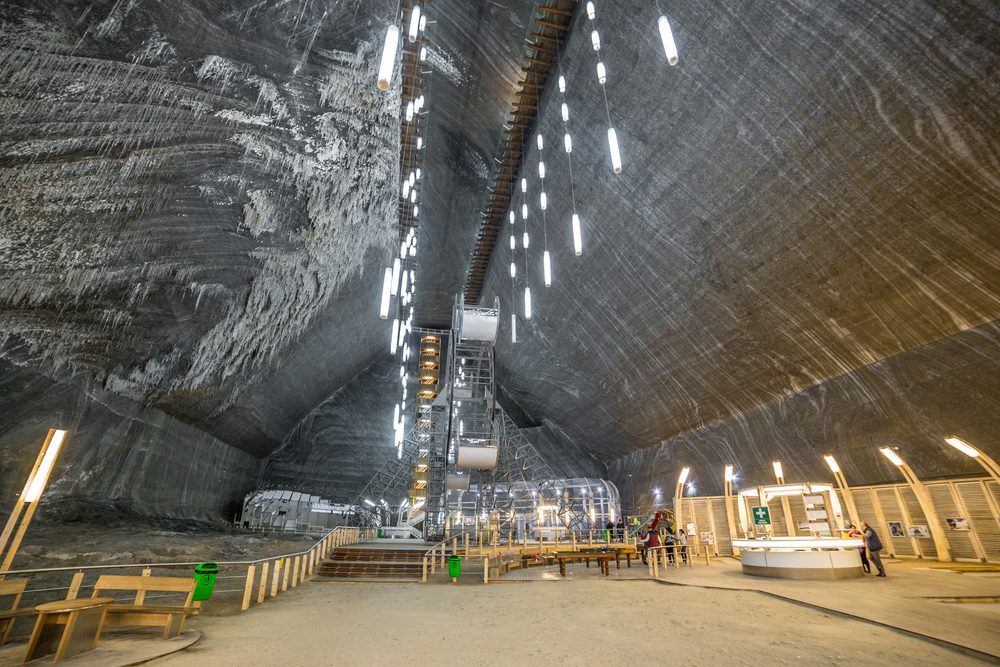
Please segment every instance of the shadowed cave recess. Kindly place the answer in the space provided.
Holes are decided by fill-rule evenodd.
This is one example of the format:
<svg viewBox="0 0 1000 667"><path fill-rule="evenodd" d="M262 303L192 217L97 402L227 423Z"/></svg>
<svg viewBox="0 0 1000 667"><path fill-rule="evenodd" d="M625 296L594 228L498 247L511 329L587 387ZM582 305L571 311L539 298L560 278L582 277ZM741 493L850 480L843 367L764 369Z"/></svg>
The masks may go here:
<svg viewBox="0 0 1000 667"><path fill-rule="evenodd" d="M852 484L896 481L899 472L876 449L897 446L921 479L980 473L974 461L942 444L953 433L1000 457L1000 60L1000 8L995 2L862 4L823 0L767 2L697 0L670 6L682 63L668 68L658 39L655 3L602 2L601 28L608 83L598 84L586 12L576 7L558 57L573 115L573 184L560 149L562 96L551 77L540 92L534 130L547 140L547 220L531 216L532 247L512 289L506 229L492 249L479 304L501 303L501 326L495 350L499 401L558 476L610 478L628 503L644 505L687 464L701 494L721 493L723 464L733 463L746 483L770 481L772 460L780 459L789 479L828 479L822 455L833 452ZM349 503L395 451L392 417L399 387L398 362L389 353L389 323L377 316L383 272L399 249L401 90L375 88L383 37L398 4L390 1L17 1L0 4L0 416L0 496L15 499L48 427L70 431L39 514L42 521L164 519L228 522L248 491L263 485L289 487ZM469 270L537 3L433 0L433 40L424 66L428 107L414 326L446 329ZM614 119L623 152L623 173L613 174L607 157L607 115ZM538 201L537 152L530 141L519 166ZM571 186L583 226L584 252L576 256L570 229ZM542 284L542 236L553 260L553 284ZM534 316L524 319L521 290L528 283L534 295ZM518 318L517 343L511 340L510 313Z"/></svg>

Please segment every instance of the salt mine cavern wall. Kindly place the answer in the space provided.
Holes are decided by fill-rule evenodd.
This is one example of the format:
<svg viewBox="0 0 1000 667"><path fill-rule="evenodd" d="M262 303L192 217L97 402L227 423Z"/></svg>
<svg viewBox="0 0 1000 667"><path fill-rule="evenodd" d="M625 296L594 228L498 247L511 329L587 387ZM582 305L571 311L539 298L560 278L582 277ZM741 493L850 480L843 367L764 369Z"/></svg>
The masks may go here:
<svg viewBox="0 0 1000 667"><path fill-rule="evenodd" d="M681 466L691 466L690 478L699 495L721 495L724 464L734 464L738 488L775 482L771 461L781 460L786 481L833 481L822 456L833 452L849 484L899 482L903 478L897 469L877 451L880 446L898 447L900 455L921 479L987 474L972 459L947 445L942 438L956 434L996 457L1000 456L1000 412L995 405L1000 392L1000 322L990 323L901 354L754 409L674 437L648 449L616 459L609 464L611 478L619 484L624 498L630 498L634 483L637 503L649 503L652 489L660 487L670 498Z"/></svg>
<svg viewBox="0 0 1000 667"><path fill-rule="evenodd" d="M0 15L0 357L58 379L90 375L94 387L159 409L257 457L269 453L307 412L371 361L385 327L372 313L381 269L396 246L399 137L399 89L381 94L373 85L382 35L396 2L352 0L333 3L209 3L192 0L2 2ZM16 407L30 407L16 396L6 397Z"/></svg>
<svg viewBox="0 0 1000 667"><path fill-rule="evenodd" d="M682 59L677 67L666 66L653 3L599 3L598 20L608 86L598 84L586 11L577 11L561 59L570 123L563 125L558 87L548 84L539 103L538 131L545 136L547 227L539 209L538 150L530 144L524 161L531 242L527 257L520 246L524 224L502 224L480 303L494 302L518 317L517 343L511 342L509 315L502 318L497 353L499 381L526 412L562 431L607 463L614 482L638 474L669 488L684 457L710 475L730 457L751 478L780 456L796 477L821 473L813 449L851 450L891 437L901 442L924 475L945 475L976 471L958 452L943 451L939 432L955 429L998 456L995 322L1000 321L1000 132L1000 5L994 2L853 3L836 1L706 2L675 3L668 9ZM857 484L895 479L894 472L867 455L851 456L847 478ZM561 137L570 130L576 206L583 223L583 255L575 257L570 226L571 184ZM608 159L608 107L621 144L624 171L614 175ZM552 258L553 284L542 285L542 248L546 242ZM532 287L533 317L522 317L524 285ZM509 274L511 229L517 242L515 286Z"/></svg>
<svg viewBox="0 0 1000 667"><path fill-rule="evenodd" d="M352 502L385 461L397 455L393 444L392 414L399 392L398 361L386 354L322 403L288 434L279 448L265 460L262 476L265 485L299 489L341 502ZM501 404L508 409L514 421L558 476L604 476L604 467L592 454L581 449L549 425L534 422L507 399L502 389L498 393Z"/></svg>
<svg viewBox="0 0 1000 667"><path fill-rule="evenodd" d="M112 522L133 516L187 519L215 522L230 521L244 494L257 484L259 460L155 409L149 409L100 388L83 377L60 383L38 374L0 361L0 462L0 498L11 499L20 494L48 428L65 428L69 434L60 452L39 512L39 520ZM7 502L0 504L0 513L9 512Z"/></svg>

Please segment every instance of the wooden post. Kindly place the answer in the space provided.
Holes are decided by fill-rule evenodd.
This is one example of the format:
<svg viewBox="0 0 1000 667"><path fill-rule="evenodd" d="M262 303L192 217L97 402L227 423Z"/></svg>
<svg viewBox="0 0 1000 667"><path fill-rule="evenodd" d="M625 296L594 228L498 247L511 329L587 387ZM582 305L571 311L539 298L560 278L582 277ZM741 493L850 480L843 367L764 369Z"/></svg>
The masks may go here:
<svg viewBox="0 0 1000 667"><path fill-rule="evenodd" d="M421 579L422 583L427 583L428 567L428 560L425 554L422 560L422 572Z"/></svg>
<svg viewBox="0 0 1000 667"><path fill-rule="evenodd" d="M78 598L77 597L84 578L84 571L80 570L73 575L66 599L69 600Z"/></svg>
<svg viewBox="0 0 1000 667"><path fill-rule="evenodd" d="M276 596L278 592L280 573L282 567L283 559L276 559L274 563L274 568L270 594L272 598Z"/></svg>
<svg viewBox="0 0 1000 667"><path fill-rule="evenodd" d="M488 583L489 565L489 558L485 557L483 560L484 566L483 581L484 585Z"/></svg>
<svg viewBox="0 0 1000 667"><path fill-rule="evenodd" d="M431 566L431 573L432 575L436 573L436 566L437 562L436 555L436 548L432 547L430 560ZM426 562L426 555L425 560Z"/></svg>
<svg viewBox="0 0 1000 667"><path fill-rule="evenodd" d="M143 604L145 596L145 590L138 590L135 597L134 602L134 606L140 606ZM141 576L146 577L151 577L151 568L144 568L141 573Z"/></svg>
<svg viewBox="0 0 1000 667"><path fill-rule="evenodd" d="M649 558L647 553L647 564L648 572L650 577L655 578L656 576L655 570L655 566L653 560Z"/></svg>
<svg viewBox="0 0 1000 667"><path fill-rule="evenodd" d="M575 551L577 549L575 532L571 532L572 545L572 549Z"/></svg>
<svg viewBox="0 0 1000 667"><path fill-rule="evenodd" d="M264 599L265 599L266 587L268 580L269 562L265 561L262 566L260 582L257 599L258 604L263 603Z"/></svg>
<svg viewBox="0 0 1000 667"><path fill-rule="evenodd" d="M290 573L293 569L293 565L286 559L281 559L284 561L282 565L283 574L282 579L281 591L284 592L288 590L289 577Z"/></svg>
<svg viewBox="0 0 1000 667"><path fill-rule="evenodd" d="M3 556L3 552L20 516L25 503L24 497L40 466L46 451L55 433L55 429L49 429L48 433L42 447L40 449L22 492L19 496L4 528L0 534L0 556ZM12 545L12 552L16 552L18 544ZM7 567L1 567L0 571L8 569Z"/></svg>
<svg viewBox="0 0 1000 667"><path fill-rule="evenodd" d="M291 579L291 587L294 588L297 586L299 580L300 572L300 556L294 556L292 564L290 581Z"/></svg>
<svg viewBox="0 0 1000 667"><path fill-rule="evenodd" d="M256 564L250 564L247 569L244 591L241 608L241 611L245 611L249 609L250 606L254 580L256 573Z"/></svg>

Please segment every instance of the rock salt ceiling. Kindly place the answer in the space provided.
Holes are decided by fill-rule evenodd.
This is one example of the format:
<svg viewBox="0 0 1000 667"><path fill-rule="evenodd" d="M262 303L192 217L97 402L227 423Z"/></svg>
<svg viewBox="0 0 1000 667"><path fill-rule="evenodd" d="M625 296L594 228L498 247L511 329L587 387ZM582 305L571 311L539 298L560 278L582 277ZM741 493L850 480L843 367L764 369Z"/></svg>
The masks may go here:
<svg viewBox="0 0 1000 667"><path fill-rule="evenodd" d="M777 455L812 471L817 451L838 449L856 478L889 478L861 453L883 437L930 454L943 431L963 430L983 448L1000 451L1000 130L1000 7L995 2L862 4L821 0L805 2L661 2L675 26L682 63L666 67L651 2L599 3L609 106L621 140L625 169L617 176L608 168L604 98L595 77L585 12L577 9L562 58L573 113L574 178L586 249L576 258L569 229L570 185L563 162L552 155L546 182L554 284L541 286L541 252L529 256L536 311L511 345L505 319L496 353L503 393L527 423L546 425L618 476L688 460L712 465L734 458L761 470ZM382 38L395 1L191 1L5 1L0 9L0 365L2 402L15 415L40 399L36 382L75 382L165 413L258 457L271 453L309 412L387 357L388 326L376 316L381 273L398 247L399 92L379 93L374 84ZM532 2L433 0L427 92L428 121L415 324L444 327L466 274L519 70ZM509 248L504 235L491 261L482 300L510 309ZM540 101L538 129L557 144L562 132L558 92L551 80ZM391 395L357 423L391 440ZM964 462L945 458L931 473L959 472ZM533 174L538 156L529 150L524 173Z"/></svg>

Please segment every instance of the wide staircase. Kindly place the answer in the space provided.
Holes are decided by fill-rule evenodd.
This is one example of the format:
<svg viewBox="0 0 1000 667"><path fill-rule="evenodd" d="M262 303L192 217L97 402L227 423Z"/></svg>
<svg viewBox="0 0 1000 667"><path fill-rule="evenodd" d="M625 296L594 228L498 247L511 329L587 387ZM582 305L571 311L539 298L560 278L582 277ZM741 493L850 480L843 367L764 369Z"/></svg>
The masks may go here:
<svg viewBox="0 0 1000 667"><path fill-rule="evenodd" d="M335 549L321 565L317 575L333 580L350 581L417 581L421 579L423 557L427 547L401 548L387 546L383 548L368 545Z"/></svg>

